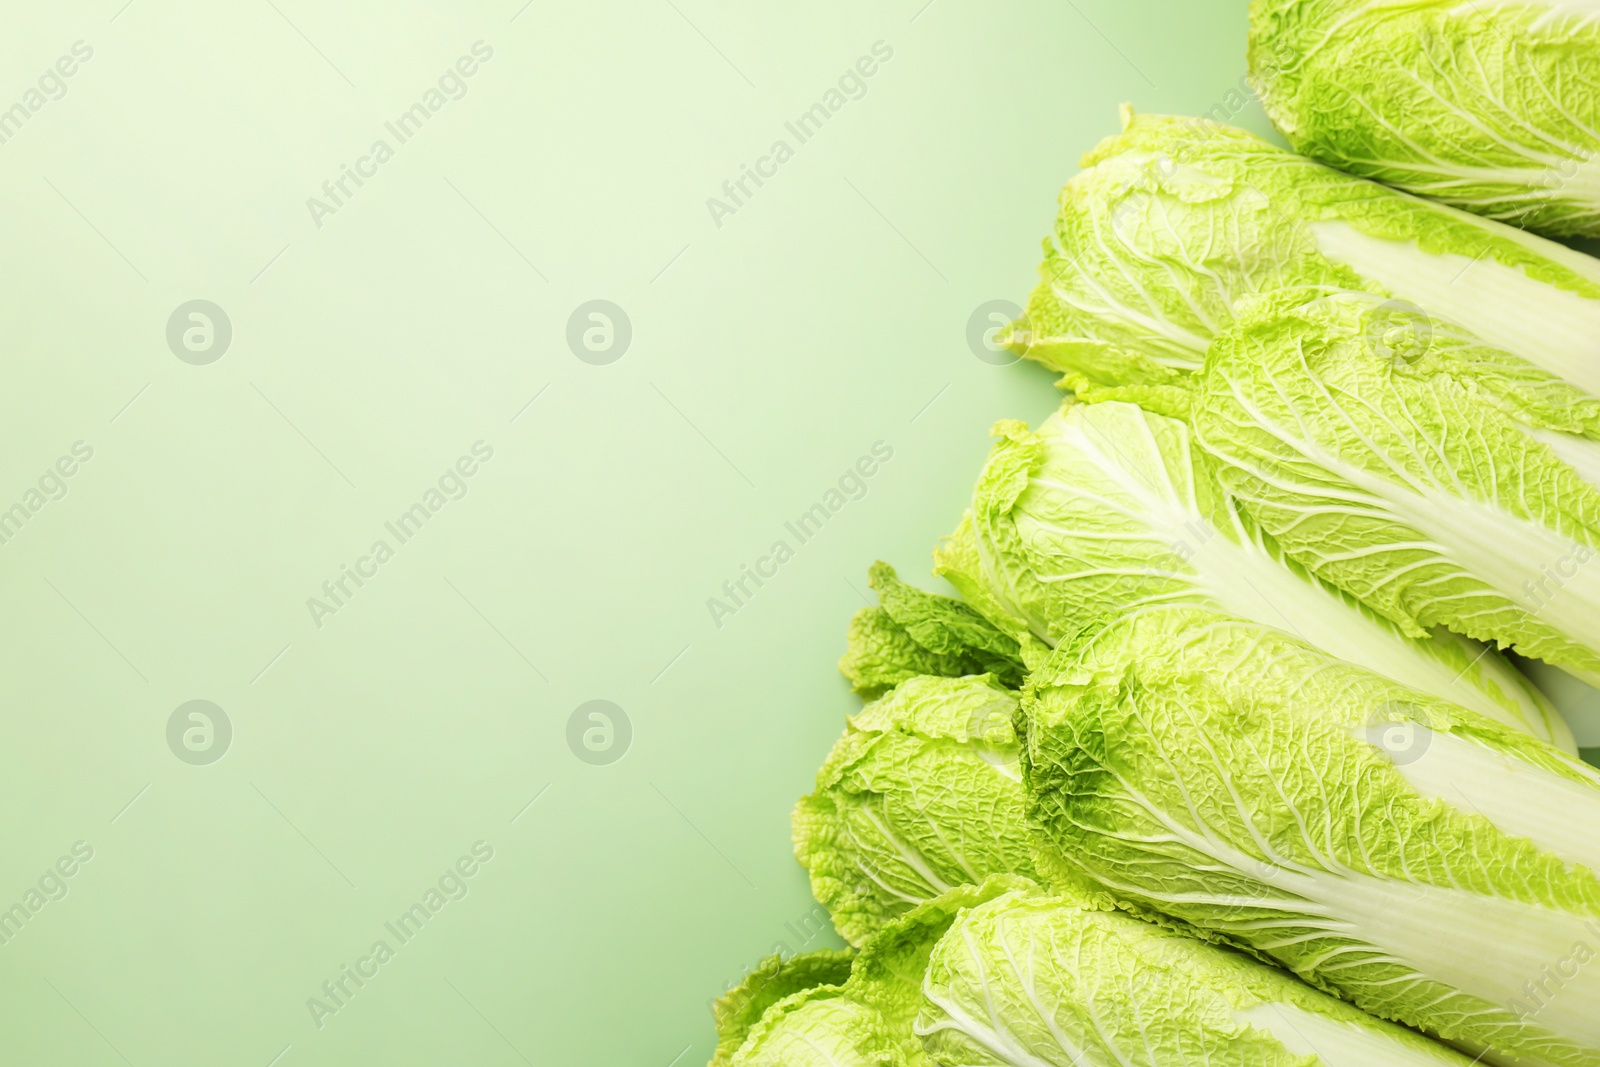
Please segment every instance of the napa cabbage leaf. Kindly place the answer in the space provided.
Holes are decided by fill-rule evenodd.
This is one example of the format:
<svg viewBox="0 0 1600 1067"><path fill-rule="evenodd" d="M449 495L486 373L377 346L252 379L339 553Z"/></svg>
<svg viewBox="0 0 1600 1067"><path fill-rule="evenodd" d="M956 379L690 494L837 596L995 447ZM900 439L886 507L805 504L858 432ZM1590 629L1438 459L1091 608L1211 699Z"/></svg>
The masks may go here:
<svg viewBox="0 0 1600 1067"><path fill-rule="evenodd" d="M709 1067L726 1067L769 1007L792 995L826 986L840 986L849 978L854 950L823 949L787 957L775 954L761 961L740 983L717 999L712 1006L718 1039Z"/></svg>
<svg viewBox="0 0 1600 1067"><path fill-rule="evenodd" d="M1286 630L1332 654L1575 751L1571 732L1546 698L1503 657L1446 630L1432 638L1409 636L1396 624L1326 583L1282 552L1218 483L1212 461L1195 446L1187 424L1120 401L1068 405L1034 431L1017 422L998 423L996 444L974 490L973 504L961 527L936 553L936 568L973 604L1022 637L1053 647L1100 617L1152 605L1185 603L1208 607Z"/></svg>
<svg viewBox="0 0 1600 1067"><path fill-rule="evenodd" d="M1024 823L1018 745L1012 721L1018 696L988 676L956 678L918 677L907 680L854 716L817 775L815 792L799 800L791 819L795 854L808 871L814 897L830 911L836 929L847 942L859 946L892 919L951 888L1003 873L1031 875L1032 867Z"/></svg>
<svg viewBox="0 0 1600 1067"><path fill-rule="evenodd" d="M1277 630L1191 607L1154 607L1079 634L1032 675L1025 695L1024 762L1031 820L1041 834L1038 867L1049 879L1166 924L1265 956L1380 1018L1400 1021L1472 1050L1490 1062L1595 1067L1600 1055L1600 772L1533 738L1329 656Z"/></svg>
<svg viewBox="0 0 1600 1067"><path fill-rule="evenodd" d="M1397 327L1416 320L1466 332L1505 352L1498 371L1481 375L1486 394L1523 408L1536 407L1563 432L1600 434L1600 262L1557 243L1340 172L1213 120L1127 114L1125 129L1086 155L1084 170L1063 188L1054 230L1024 315L1001 339L1012 348L1060 372L1080 395L1129 399L1168 415L1187 415L1190 385L1213 338L1231 325L1241 299L1295 286L1366 290L1394 301L1388 315Z"/></svg>
<svg viewBox="0 0 1600 1067"><path fill-rule="evenodd" d="M978 884L957 886L905 912L879 930L853 959L847 979L796 991L769 1004L728 1060L728 1067L933 1067L912 1029L921 1001L921 985L932 949L960 912L1006 893L1030 888L1031 882L1008 876L995 876Z"/></svg>
<svg viewBox="0 0 1600 1067"><path fill-rule="evenodd" d="M1254 0L1250 12L1250 77L1270 118L1297 150L1345 170L1520 226L1559 235L1600 235L1600 7L1586 0Z"/></svg>
<svg viewBox="0 0 1600 1067"><path fill-rule="evenodd" d="M1253 301L1211 348L1193 417L1198 440L1217 461L1220 480L1284 549L1320 577L1351 594L1417 637L1439 625L1556 664L1591 682L1600 677L1600 566L1592 565L1600 545L1600 443L1531 428L1488 400L1482 382L1469 370L1485 350L1457 337L1435 335L1426 342L1394 344L1373 322L1382 307L1366 294L1288 291Z"/></svg>
<svg viewBox="0 0 1600 1067"><path fill-rule="evenodd" d="M923 988L924 1002L914 1028L936 1062L984 1067L1186 1067L1193 1064L1234 1067L1470 1067L1466 1056L1405 1028L1379 1020L1256 959L1134 918L1125 912L1066 896L1017 889L964 912L934 947Z"/></svg>
<svg viewBox="0 0 1600 1067"><path fill-rule="evenodd" d="M972 608L955 598L927 593L899 579L892 567L880 561L869 569L869 584L879 595L880 605L859 609L849 623L846 652L838 666L860 696L873 700L902 682L919 675L955 677L990 673L1004 685L1019 689L1025 673L1017 643Z"/></svg>

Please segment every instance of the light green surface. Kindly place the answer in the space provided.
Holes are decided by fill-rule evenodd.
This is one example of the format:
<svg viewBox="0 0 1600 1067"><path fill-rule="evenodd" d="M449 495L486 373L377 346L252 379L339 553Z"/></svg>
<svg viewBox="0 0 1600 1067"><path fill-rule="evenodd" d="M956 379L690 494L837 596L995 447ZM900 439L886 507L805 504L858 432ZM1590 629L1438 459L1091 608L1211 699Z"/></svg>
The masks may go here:
<svg viewBox="0 0 1600 1067"><path fill-rule="evenodd" d="M857 703L832 667L875 557L922 581L933 541L955 524L997 417L1041 418L1056 402L1042 370L979 361L963 337L974 307L1027 294L1058 188L1127 100L1146 110L1202 111L1226 100L1244 70L1244 2L724 5L688 0L585 4L194 3L110 0L90 5L9 5L0 47L3 107L81 39L94 55L0 150L4 359L0 507L10 506L79 439L95 454L0 552L0 705L6 712L0 902L16 901L80 839L94 855L0 952L0 1062L77 1065L559 1063L681 1065L704 1061L713 1044L707 1002L763 954L828 944L788 844L788 812ZM738 213L716 228L704 203L881 39L894 56ZM305 203L479 39L494 57L319 230ZM705 603L882 439L894 458L720 630ZM632 347L609 367L580 363L563 340L572 309L597 297L621 304L633 321ZM614 700L632 719L632 749L614 765L587 765L567 748L567 717L589 699ZM213 365L189 366L166 347L167 317L190 299L214 300L232 319L232 347ZM213 700L232 719L232 748L208 767L181 763L165 741L168 716L191 699ZM495 455L408 545L384 528L480 439ZM495 853L409 945L384 930L479 839ZM316 628L305 601L382 536L397 552L343 609ZM382 937L396 954L319 1030L306 1001Z"/></svg>

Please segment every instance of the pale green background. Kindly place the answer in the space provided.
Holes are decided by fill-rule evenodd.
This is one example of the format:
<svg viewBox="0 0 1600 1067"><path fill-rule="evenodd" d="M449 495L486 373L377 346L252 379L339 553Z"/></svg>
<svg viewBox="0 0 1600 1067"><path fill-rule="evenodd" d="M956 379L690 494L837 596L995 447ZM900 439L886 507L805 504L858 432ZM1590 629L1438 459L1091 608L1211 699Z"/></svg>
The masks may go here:
<svg viewBox="0 0 1600 1067"><path fill-rule="evenodd" d="M875 557L925 581L928 550L956 521L996 417L1040 418L1056 401L1044 372L981 363L963 337L978 304L1026 294L1060 185L1128 99L1145 110L1201 111L1224 99L1243 72L1244 1L742 4L671 0L579 4L108 0L88 5L6 4L0 108L81 39L95 54L0 152L3 340L0 507L9 506L79 438L95 456L0 553L0 706L5 709L0 907L11 903L80 838L96 855L0 954L0 1063L56 1065L698 1064L711 1050L707 1002L764 952L832 943L792 933L814 908L788 844L787 813L855 703L832 666ZM324 628L313 627L306 601L479 438L495 459ZM320 1031L305 1003L479 838L495 847L494 861ZM706 602L880 438L895 457L750 604L717 630ZM737 216L716 228L704 203L880 39L894 58ZM305 202L480 38L494 59L338 213L314 227ZM633 346L610 367L580 363L563 340L571 310L593 297L617 301L633 320ZM568 715L590 698L616 700L633 720L632 750L610 767L580 763L564 740ZM168 314L191 298L215 300L233 321L233 347L210 367L180 363L163 339ZM180 763L164 740L172 709L194 697L216 701L233 720L233 747L210 767Z"/></svg>

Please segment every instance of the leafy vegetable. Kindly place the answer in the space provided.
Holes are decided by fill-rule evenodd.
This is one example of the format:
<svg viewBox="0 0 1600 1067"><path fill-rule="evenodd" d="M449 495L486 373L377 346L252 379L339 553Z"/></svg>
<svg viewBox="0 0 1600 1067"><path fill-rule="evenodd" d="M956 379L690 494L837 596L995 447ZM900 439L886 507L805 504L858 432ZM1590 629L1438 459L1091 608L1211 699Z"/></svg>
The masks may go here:
<svg viewBox="0 0 1600 1067"><path fill-rule="evenodd" d="M750 1030L773 1004L796 993L821 987L841 985L848 979L854 954L851 950L825 949L786 958L776 953L762 961L740 984L723 995L712 1006L718 1033L718 1042L709 1067L726 1067L733 1055L744 1042Z"/></svg>
<svg viewBox="0 0 1600 1067"><path fill-rule="evenodd" d="M1033 873L1024 823L1018 747L1012 723L1017 695L983 676L953 679L924 677L910 679L854 717L817 776L816 791L798 802L792 820L795 855L808 870L815 898L829 909L839 934L857 946L895 917L953 887L1001 873Z"/></svg>
<svg viewBox="0 0 1600 1067"><path fill-rule="evenodd" d="M1482 214L1559 235L1600 235L1600 10L1584 0L1365 0L1254 0L1251 6L1250 74L1271 119L1298 150L1334 165Z"/></svg>
<svg viewBox="0 0 1600 1067"><path fill-rule="evenodd" d="M989 673L1007 687L1020 688L1024 672L1016 643L976 611L954 598L926 593L898 579L892 567L880 561L869 568L869 585L879 593L880 606L860 609L850 622L847 651L839 666L858 694L871 700L911 677L922 675L954 677Z"/></svg>
<svg viewBox="0 0 1600 1067"><path fill-rule="evenodd" d="M1469 1066L1469 1059L1412 1031L1376 1019L1257 960L1067 896L1015 890L963 913L933 950L924 986L924 1005L915 1026L929 1055L941 1063L969 1065L1058 1065L1062 1067L1308 1067L1369 1067L1373 1065Z"/></svg>
<svg viewBox="0 0 1600 1067"><path fill-rule="evenodd" d="M937 568L974 604L1011 628L1053 646L1101 617L1157 604L1195 604L1291 631L1327 652L1572 749L1571 732L1545 698L1504 658L1447 631L1435 639L1407 637L1398 626L1319 580L1282 553L1217 484L1211 461L1193 446L1187 425L1122 402L1069 404L1034 431L1015 421L996 426L998 441L975 489L972 508L958 533L936 554Z"/></svg>
<svg viewBox="0 0 1600 1067"><path fill-rule="evenodd" d="M1291 556L1417 636L1438 625L1548 661L1593 680L1600 674L1600 566L1591 566L1600 543L1600 493L1593 481L1600 445L1568 435L1533 433L1485 400L1480 379L1464 372L1479 354L1468 341L1436 336L1424 347L1390 349L1372 327L1374 299L1360 294L1317 295L1287 290L1242 309L1239 323L1213 345L1194 415L1197 438L1218 460L1221 481Z"/></svg>
<svg viewBox="0 0 1600 1067"><path fill-rule="evenodd" d="M1019 879L1001 876L977 885L960 886L920 905L896 919L869 941L854 961L849 978L841 985L822 985L794 993L770 1005L727 1063L736 1067L932 1067L911 1028L920 1004L920 987L931 951L958 912L1029 884Z"/></svg>
<svg viewBox="0 0 1600 1067"><path fill-rule="evenodd" d="M1029 817L1041 832L1040 868L1048 877L1163 922L1253 950L1379 1017L1402 1021L1472 1049L1491 1048L1489 1062L1594 1067L1600 1058L1600 891L1600 773L1534 739L1330 657L1276 630L1193 608L1149 608L1065 643L1031 679L1024 702Z"/></svg>
<svg viewBox="0 0 1600 1067"><path fill-rule="evenodd" d="M1388 313L1398 326L1410 321L1452 324L1509 353L1502 375L1485 377L1484 389L1526 399L1532 394L1563 419L1560 429L1595 434L1600 428L1600 262L1545 239L1400 193L1281 150L1243 131L1211 121L1127 114L1125 131L1085 156L1086 169L1063 188L1055 229L1025 314L1004 339L1018 351L1065 374L1066 383L1084 395L1130 399L1167 414L1186 415L1188 381L1200 368L1211 339L1230 325L1239 299L1292 286L1362 289L1397 300Z"/></svg>
<svg viewBox="0 0 1600 1067"><path fill-rule="evenodd" d="M1600 263L1518 229L1350 175L1214 122L1131 115L1066 188L1037 289L1004 342L1061 372L1074 398L1036 430L1003 421L966 518L935 559L965 601L916 590L880 562L870 572L881 603L855 614L840 669L869 704L849 724L791 819L795 852L841 935L858 950L769 959L717 1004L717 1067L1114 1067L1600 1066L1600 771L1580 761L1566 723L1490 641L1600 684L1600 490ZM1561 67L1600 42L1600 0L1254 0L1252 64L1275 116L1314 151L1520 222L1600 234L1600 65ZM1529 196L1529 181L1567 165L1560 188Z"/></svg>
<svg viewBox="0 0 1600 1067"><path fill-rule="evenodd" d="M870 1006L849 997L838 987L820 987L776 1003L752 1029L746 1040L728 1062L733 1067L927 1067L928 1061L894 1040L882 1015Z"/></svg>

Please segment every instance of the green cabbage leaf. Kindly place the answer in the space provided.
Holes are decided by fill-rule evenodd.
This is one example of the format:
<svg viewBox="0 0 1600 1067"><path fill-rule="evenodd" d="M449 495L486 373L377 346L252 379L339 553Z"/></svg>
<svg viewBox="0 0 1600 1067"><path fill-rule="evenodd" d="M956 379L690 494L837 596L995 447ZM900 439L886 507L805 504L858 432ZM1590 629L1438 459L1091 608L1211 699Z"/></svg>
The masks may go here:
<svg viewBox="0 0 1600 1067"><path fill-rule="evenodd" d="M1031 676L1025 699L1024 756L1030 818L1041 836L1037 868L1052 881L1169 925L1267 957L1377 1017L1400 1021L1485 1056L1486 1062L1596 1067L1600 1057L1600 772L1542 742L1328 656L1275 629L1190 607L1157 607L1082 633Z"/></svg>
<svg viewBox="0 0 1600 1067"><path fill-rule="evenodd" d="M836 984L822 984L796 991L768 1005L727 1062L728 1067L932 1067L912 1029L921 1004L921 985L933 948L961 911L1007 893L1032 886L1026 880L1000 875L979 884L959 886L921 904L887 924L855 955L848 978Z"/></svg>
<svg viewBox="0 0 1600 1067"><path fill-rule="evenodd" d="M1578 0L1253 0L1250 15L1250 76L1270 117L1298 151L1338 167L1499 220L1551 234L1600 236L1600 7Z"/></svg>
<svg viewBox="0 0 1600 1067"><path fill-rule="evenodd" d="M845 655L838 666L860 696L873 700L908 679L920 675L955 677L990 673L1005 686L1020 688L1025 673L1017 643L961 600L922 591L899 579L890 565L878 561L869 570L869 584L879 595L880 605L859 609L850 622Z"/></svg>
<svg viewBox="0 0 1600 1067"><path fill-rule="evenodd" d="M788 957L776 954L765 959L736 986L715 1001L712 1008L718 1036L710 1067L726 1067L769 1007L794 994L827 986L840 986L848 979L854 954L852 950L824 949Z"/></svg>
<svg viewBox="0 0 1600 1067"><path fill-rule="evenodd" d="M1532 429L1489 402L1471 367L1480 358L1493 362L1496 354L1459 338L1436 334L1425 341L1394 344L1373 324L1382 307L1364 293L1325 295L1291 290L1252 302L1211 349L1194 417L1197 438L1219 463L1219 479L1290 556L1418 637L1439 626L1561 666L1590 682L1600 677L1600 516L1600 444L1587 439Z"/></svg>
<svg viewBox="0 0 1600 1067"><path fill-rule="evenodd" d="M1398 625L1321 580L1283 553L1218 484L1212 460L1195 448L1188 425L1120 401L1068 405L1034 431L1015 421L996 426L997 443L975 487L972 507L961 527L936 553L936 568L972 603L1019 636L1051 647L1104 617L1159 604L1194 604L1287 630L1333 655L1576 751L1571 732L1544 696L1502 656L1443 629L1434 637L1408 636Z"/></svg>
<svg viewBox="0 0 1600 1067"><path fill-rule="evenodd" d="M964 912L934 947L923 988L925 1002L914 1027L935 1062L981 1067L1187 1067L1194 1064L1231 1067L1470 1067L1468 1057L1395 1024L1384 1022L1248 956L1144 922L1118 910L1037 891L1015 890Z"/></svg>
<svg viewBox="0 0 1600 1067"><path fill-rule="evenodd" d="M1012 723L1018 695L987 676L955 678L919 677L909 679L856 715L818 773L815 792L799 800L791 819L795 854L808 871L814 897L829 910L840 936L858 946L898 916L954 887L1006 873L1032 876L1029 842L1024 823L1019 748Z"/></svg>
<svg viewBox="0 0 1600 1067"><path fill-rule="evenodd" d="M1487 395L1569 433L1600 433L1600 262L1557 243L1342 173L1213 120L1127 114L1125 129L1085 156L1085 169L1062 189L1054 236L1046 244L1040 282L1004 341L1021 353L1065 374L1065 383L1084 397L1127 399L1169 415L1187 415L1190 385L1213 338L1231 325L1237 304L1246 298L1293 286L1365 290L1390 299L1387 315L1396 328L1419 322L1465 332L1504 351L1497 372L1479 374Z"/></svg>

